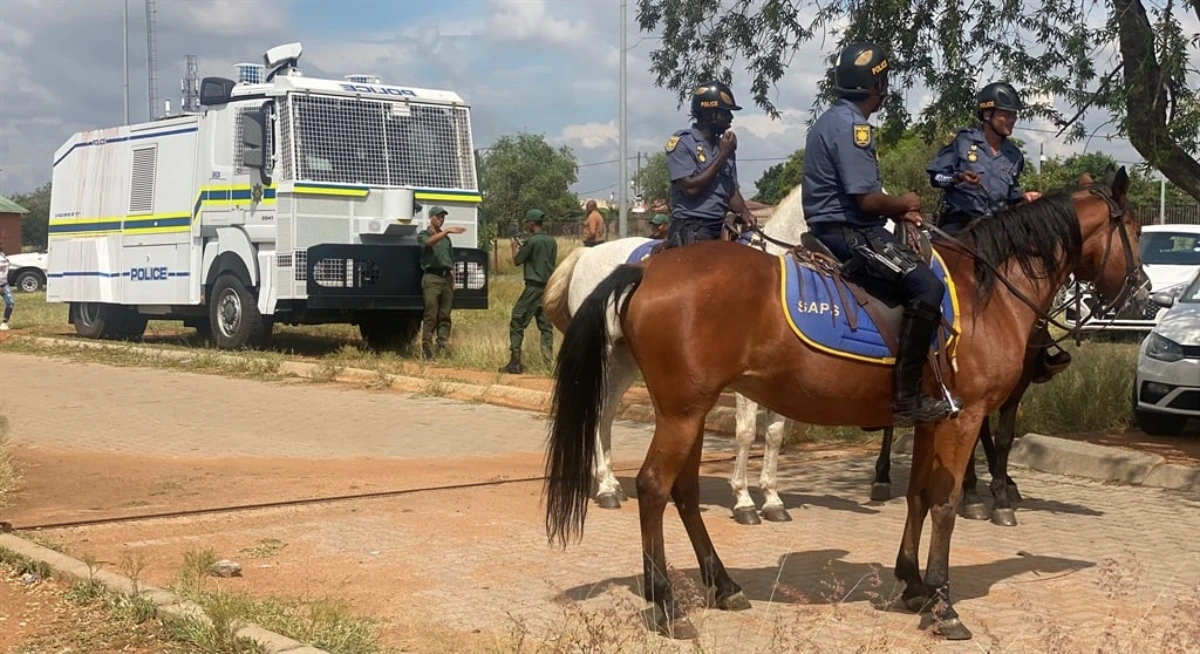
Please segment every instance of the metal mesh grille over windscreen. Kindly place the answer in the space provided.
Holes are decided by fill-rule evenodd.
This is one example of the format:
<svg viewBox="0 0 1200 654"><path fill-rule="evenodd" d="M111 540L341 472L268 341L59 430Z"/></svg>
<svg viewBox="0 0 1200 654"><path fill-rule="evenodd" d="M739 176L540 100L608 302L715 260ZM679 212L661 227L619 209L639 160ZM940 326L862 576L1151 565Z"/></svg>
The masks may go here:
<svg viewBox="0 0 1200 654"><path fill-rule="evenodd" d="M334 97L289 95L285 111L291 117L282 124L292 126L294 158L292 166L283 166L297 180L353 184L407 186L422 188L477 189L471 156L468 110L464 107L452 107Z"/></svg>

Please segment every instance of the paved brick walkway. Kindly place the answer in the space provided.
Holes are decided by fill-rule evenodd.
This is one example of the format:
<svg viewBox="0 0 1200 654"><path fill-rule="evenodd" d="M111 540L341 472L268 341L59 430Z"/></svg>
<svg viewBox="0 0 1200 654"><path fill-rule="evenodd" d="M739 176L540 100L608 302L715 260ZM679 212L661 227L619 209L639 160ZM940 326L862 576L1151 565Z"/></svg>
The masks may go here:
<svg viewBox="0 0 1200 654"><path fill-rule="evenodd" d="M1122 651L1174 651L1161 645L1175 607L1200 585L1200 497L1142 488L1108 485L1018 470L1014 474L1026 499L1014 530L959 519L955 530L951 574L960 613L978 637L968 644L937 643L923 634L918 616L874 608L894 588L891 570L906 514L902 497L882 504L867 501L872 458L832 459L795 454L783 457L780 486L795 521L744 528L731 521L727 463L706 466L702 498L708 528L727 567L755 605L748 613L697 612L706 652L1090 651L1111 633ZM546 545L536 482L464 490L432 491L396 498L209 517L63 530L54 536L77 548L118 544L98 555L117 561L122 548L140 548L151 553L203 543L229 553L269 537L289 544L277 562L247 569L246 588L291 590L298 581L347 599L359 610L505 638L520 623L540 634L589 630L600 651L657 651L675 646L628 629L642 606L635 598L641 568L636 502L615 511L590 510L584 541L563 551ZM437 456L541 450L545 422L532 414L430 398L412 398L300 385L282 385L167 372L87 366L0 355L0 368L23 382L2 400L18 440L108 451L199 457L238 454L282 457ZM667 508L668 561L695 581L695 558L675 512ZM638 459L646 447L647 430L627 425L618 428L615 458ZM896 489L905 488L908 458L897 455L893 475ZM1200 638L1195 604L1179 638ZM167 575L180 550L174 549L155 570ZM729 451L729 440L709 439L707 452ZM921 562L929 545L927 524ZM632 496L632 478L621 479Z"/></svg>

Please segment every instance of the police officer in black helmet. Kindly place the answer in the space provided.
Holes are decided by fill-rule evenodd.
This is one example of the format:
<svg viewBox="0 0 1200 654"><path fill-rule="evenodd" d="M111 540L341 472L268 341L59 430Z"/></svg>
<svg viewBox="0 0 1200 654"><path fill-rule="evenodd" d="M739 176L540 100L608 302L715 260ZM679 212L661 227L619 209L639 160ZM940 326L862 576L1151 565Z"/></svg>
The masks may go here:
<svg viewBox="0 0 1200 654"><path fill-rule="evenodd" d="M883 193L873 129L866 119L881 107L888 91L888 61L882 48L872 43L851 43L840 52L834 72L836 94L841 98L814 123L807 136L802 184L804 215L810 231L843 263L849 276L869 288L885 287L905 299L893 380L892 409L895 426L910 426L947 417L954 409L948 401L921 394L923 369L934 333L940 321L944 285L915 253L884 227L887 218L921 225L919 197L913 191L897 197Z"/></svg>
<svg viewBox="0 0 1200 654"><path fill-rule="evenodd" d="M698 85L694 91L691 103L691 115L695 120L690 128L677 131L671 136L665 147L670 183L669 197L671 218L664 249L699 241L720 239L727 212L739 213L749 225L757 225L757 220L746 208L737 179L736 158L737 139L734 133L729 131L734 111L740 110L729 87L720 81L708 81Z"/></svg>

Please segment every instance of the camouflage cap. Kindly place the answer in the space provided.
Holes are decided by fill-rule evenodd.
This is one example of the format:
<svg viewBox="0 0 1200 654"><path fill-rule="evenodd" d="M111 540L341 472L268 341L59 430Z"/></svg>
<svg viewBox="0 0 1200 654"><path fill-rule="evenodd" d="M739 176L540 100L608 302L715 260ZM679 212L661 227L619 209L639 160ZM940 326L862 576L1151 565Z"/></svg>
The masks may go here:
<svg viewBox="0 0 1200 654"><path fill-rule="evenodd" d="M536 224L541 224L544 222L545 216L544 212L539 209L529 209L525 215L525 221L529 222L533 222Z"/></svg>
<svg viewBox="0 0 1200 654"><path fill-rule="evenodd" d="M438 205L435 205L430 207L428 214L430 216L440 215L438 214L444 215L448 213L444 208Z"/></svg>
<svg viewBox="0 0 1200 654"><path fill-rule="evenodd" d="M668 216L661 213L657 213L649 221L651 225L655 225L668 224L670 220Z"/></svg>

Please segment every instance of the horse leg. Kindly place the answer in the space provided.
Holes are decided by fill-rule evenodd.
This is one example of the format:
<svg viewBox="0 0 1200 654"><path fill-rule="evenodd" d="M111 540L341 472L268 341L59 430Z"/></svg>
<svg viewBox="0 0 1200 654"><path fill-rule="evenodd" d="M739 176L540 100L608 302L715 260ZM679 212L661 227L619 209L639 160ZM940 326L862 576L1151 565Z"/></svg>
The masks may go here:
<svg viewBox="0 0 1200 654"><path fill-rule="evenodd" d="M930 426L924 423L918 423L913 440L912 463L907 494L907 513L905 526L897 559L894 574L897 579L906 584L901 597L905 607L914 612L923 612L928 610L930 594L920 573L919 550L923 525L929 510L926 488L933 457L933 440Z"/></svg>
<svg viewBox="0 0 1200 654"><path fill-rule="evenodd" d="M761 524L755 504L748 491L748 456L756 435L757 403L739 393L735 393L737 405L735 414L736 422L735 432L736 452L735 466L731 484L735 498L735 505L733 509L733 516L736 522L743 525L756 525Z"/></svg>
<svg viewBox="0 0 1200 654"><path fill-rule="evenodd" d="M643 597L652 604L655 626L662 633L670 637L684 639L694 638L696 634L686 616L686 609L676 602L667 572L663 528L663 516L667 502L678 478L687 467L698 441L702 444L704 417L716 398L712 402L690 415L665 415L661 411L656 417L655 433L636 481L644 565Z"/></svg>
<svg viewBox="0 0 1200 654"><path fill-rule="evenodd" d="M888 426L883 429L881 448L875 467L875 475L871 486L870 499L874 501L886 501L891 499L890 460L891 449L893 441L894 427Z"/></svg>
<svg viewBox="0 0 1200 654"><path fill-rule="evenodd" d="M715 550L703 521L700 509L699 471L703 442L702 433L696 440L684 468L675 481L671 496L691 541L699 564L702 580L719 609L741 611L752 607L739 585L734 582L728 574Z"/></svg>
<svg viewBox="0 0 1200 654"><path fill-rule="evenodd" d="M961 621L950 598L949 561L951 540L956 518L956 509L961 499L961 481L973 455L976 438L967 434L977 434L983 417L962 415L957 420L938 423L931 435L931 449L936 449L937 454L928 460L919 490L927 499L932 521L932 530L925 577L926 588L930 590L930 604L935 622L933 626L935 633L949 640L967 640L973 637L970 631Z"/></svg>
<svg viewBox="0 0 1200 654"><path fill-rule="evenodd" d="M785 416L772 412L770 421L767 428L765 449L762 470L760 478L760 488L764 494L763 516L766 520L774 522L787 522L792 520L777 492L777 477L778 459L787 425L789 421Z"/></svg>
<svg viewBox="0 0 1200 654"><path fill-rule="evenodd" d="M972 449L972 456L967 466L963 477L962 498L960 513L964 518L975 520L987 520L990 516L987 506L983 502L977 490L978 482L976 467L975 453L982 442L986 457L989 463L995 459L994 448L990 432L989 421L985 418L980 426L978 441Z"/></svg>
<svg viewBox="0 0 1200 654"><path fill-rule="evenodd" d="M611 438L612 424L615 418L620 399L636 379L637 369L631 353L625 345L617 345L612 347L609 354L608 381L606 385L606 394L596 435L597 441L597 453L595 467L596 491L596 502L603 509L619 509L622 501L628 499L612 471L611 454Z"/></svg>
<svg viewBox="0 0 1200 654"><path fill-rule="evenodd" d="M991 491L995 499L995 506L992 517L992 523L999 526L1012 527L1017 525L1013 504L1021 501L1021 497L1015 483L1008 474L1008 461L1015 435L1015 422L1017 410L1027 385L1019 386L1001 408L996 443L996 457L992 467Z"/></svg>

